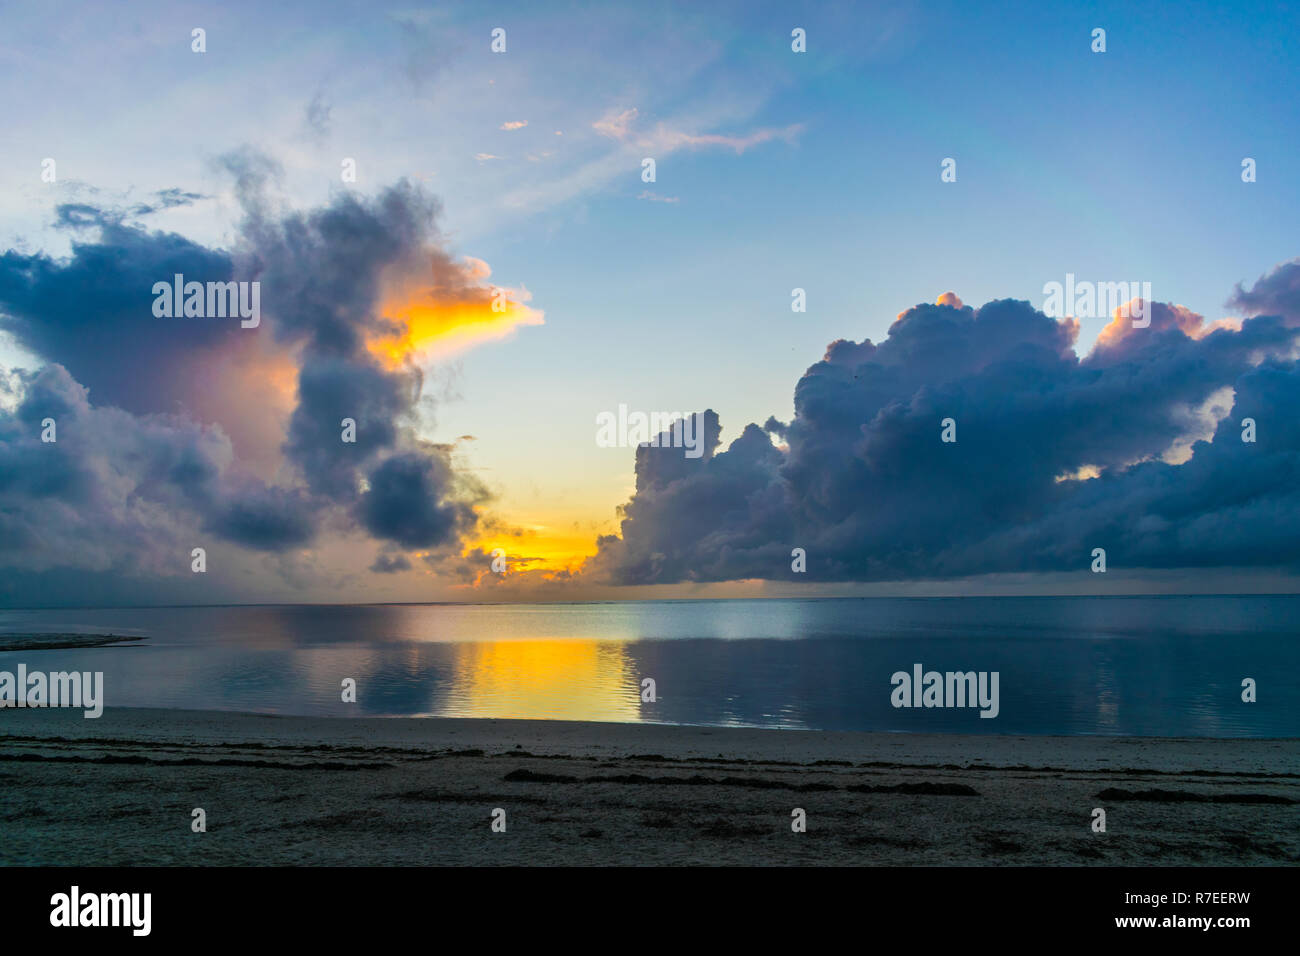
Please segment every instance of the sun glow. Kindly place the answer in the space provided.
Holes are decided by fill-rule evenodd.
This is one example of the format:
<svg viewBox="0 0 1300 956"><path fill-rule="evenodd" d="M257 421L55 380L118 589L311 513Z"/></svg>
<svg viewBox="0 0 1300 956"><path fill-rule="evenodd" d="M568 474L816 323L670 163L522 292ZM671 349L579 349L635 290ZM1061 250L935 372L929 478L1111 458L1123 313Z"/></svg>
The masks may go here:
<svg viewBox="0 0 1300 956"><path fill-rule="evenodd" d="M540 572L543 576L576 571L586 558L596 554L596 535L588 530L561 531L543 526L520 530L514 534L489 533L473 543L466 553L482 552L490 554L498 548L505 553L507 573Z"/></svg>

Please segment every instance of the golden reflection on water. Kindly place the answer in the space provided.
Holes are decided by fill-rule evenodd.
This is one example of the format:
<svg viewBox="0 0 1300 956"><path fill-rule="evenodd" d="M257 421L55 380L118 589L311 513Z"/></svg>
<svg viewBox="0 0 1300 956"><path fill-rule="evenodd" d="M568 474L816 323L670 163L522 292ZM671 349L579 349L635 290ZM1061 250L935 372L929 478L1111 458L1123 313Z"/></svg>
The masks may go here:
<svg viewBox="0 0 1300 956"><path fill-rule="evenodd" d="M511 640L455 644L451 685L433 715L442 716L607 721L634 721L639 719L639 686L622 642L595 642L587 640Z"/></svg>

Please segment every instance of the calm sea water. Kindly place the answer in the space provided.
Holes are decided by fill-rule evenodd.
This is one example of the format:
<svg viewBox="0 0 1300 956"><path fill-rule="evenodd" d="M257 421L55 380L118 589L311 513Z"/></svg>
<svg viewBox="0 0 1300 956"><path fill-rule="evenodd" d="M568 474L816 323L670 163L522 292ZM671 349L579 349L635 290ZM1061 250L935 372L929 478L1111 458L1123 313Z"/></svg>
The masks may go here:
<svg viewBox="0 0 1300 956"><path fill-rule="evenodd" d="M38 652L0 652L0 669L104 671L108 706L174 707L329 716L412 715L531 718L913 732L1251 737L1300 736L1300 597L1231 597L876 599L654 602L493 606L294 606L32 611L0 611L0 632L71 631L145 635L145 645ZM918 663L931 671L999 671L1000 716L981 720L976 709L893 708L890 677ZM347 676L357 680L358 703L342 703L339 686ZM658 701L643 704L639 688L645 677L655 679ZM1242 679L1258 681L1257 703L1241 702Z"/></svg>

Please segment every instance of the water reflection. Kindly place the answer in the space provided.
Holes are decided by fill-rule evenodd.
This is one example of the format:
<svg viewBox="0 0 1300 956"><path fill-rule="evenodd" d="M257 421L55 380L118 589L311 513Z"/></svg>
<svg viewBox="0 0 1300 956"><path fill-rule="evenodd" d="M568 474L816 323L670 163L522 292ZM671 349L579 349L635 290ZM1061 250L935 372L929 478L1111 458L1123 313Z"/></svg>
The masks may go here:
<svg viewBox="0 0 1300 956"><path fill-rule="evenodd" d="M443 696L428 713L440 716L520 718L633 722L639 719L639 679L630 667L624 643L569 640L511 640L455 644L451 652L453 677Z"/></svg>
<svg viewBox="0 0 1300 956"><path fill-rule="evenodd" d="M669 602L598 605L206 608L85 611L0 611L0 630L141 633L149 638L147 646L0 654L0 669L103 670L108 706L171 707L335 716L418 715L617 721L960 733L1088 733L1178 736L1300 736L1300 687L1287 677L1300 669L1300 647L1293 622L1300 619L1300 598L1262 596L1237 598L1027 599ZM893 709L889 675L919 662L931 670L999 671L1002 709L997 720L981 720L973 709ZM1248 676L1261 682L1258 703L1240 701L1240 680ZM639 685L646 676L656 681L658 701L642 703ZM342 702L341 681L357 680L357 703Z"/></svg>

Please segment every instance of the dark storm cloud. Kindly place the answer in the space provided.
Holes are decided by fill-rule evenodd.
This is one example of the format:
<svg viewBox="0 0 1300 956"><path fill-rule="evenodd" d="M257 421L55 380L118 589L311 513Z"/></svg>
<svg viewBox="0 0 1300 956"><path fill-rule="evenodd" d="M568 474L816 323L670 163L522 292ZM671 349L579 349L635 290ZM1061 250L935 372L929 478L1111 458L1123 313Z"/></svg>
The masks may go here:
<svg viewBox="0 0 1300 956"><path fill-rule="evenodd" d="M238 178L245 213L239 250L262 285L263 306L274 315L273 333L281 343L304 344L322 355L354 355L363 350L366 337L387 325L378 312L382 278L387 270L413 269L429 270L430 244L437 235L433 225L440 210L437 201L406 181L388 188L372 199L348 193L338 194L328 206L305 212L282 213L265 198L266 167L256 159L239 154L227 157L226 166Z"/></svg>
<svg viewBox="0 0 1300 956"><path fill-rule="evenodd" d="M900 316L883 343L835 341L795 386L795 417L787 426L770 418L764 429L784 439L785 452L752 424L728 448L691 461L676 448L638 448L636 493L625 507L621 535L602 538L587 573L627 584L760 578L864 581L1087 569L1093 547L1106 548L1109 567L1300 566L1300 429L1292 410L1300 404L1295 331L1278 315L1247 319L1240 329L1209 330L1188 310L1154 303L1149 329L1115 320L1083 360L1073 351L1074 322L1056 322L1022 302L1001 299L979 308L921 304ZM791 573L791 549L807 550L807 575ZM1241 442L1243 417L1257 420L1259 441ZM1256 299L1284 284L1276 273L1254 288ZM1232 411L1216 425L1208 400L1216 396ZM957 443L941 442L941 421L955 419ZM1174 453L1180 441L1192 456L1178 465ZM706 412L709 435L716 434L716 417Z"/></svg>
<svg viewBox="0 0 1300 956"><path fill-rule="evenodd" d="M356 520L375 537L415 548L449 544L474 525L472 505L486 498L478 485L455 475L445 449L418 440L414 426L423 383L419 370L411 365L389 366L374 355L367 344L376 334L391 331L391 320L382 314L382 280L393 273L419 274L439 288L456 288L465 281L460 270L438 246L435 222L440 209L436 200L404 181L370 199L343 193L327 207L304 213L278 214L264 196L269 171L254 158L239 153L227 158L228 168L238 177L246 215L240 255L260 278L276 340L299 349L298 403L292 414L285 451L313 491L354 507ZM355 442L340 440L343 419L355 421ZM361 492L364 477L370 490Z"/></svg>
<svg viewBox="0 0 1300 956"><path fill-rule="evenodd" d="M268 198L277 171L274 162L245 150L224 158L245 212L234 247L214 250L177 235L125 224L117 211L84 204L59 208L58 222L83 231L65 259L9 251L0 257L0 327L46 364L34 372L0 370L6 396L0 417L0 564L174 574L177 556L210 534L257 551L276 552L311 544L326 525L417 548L451 547L476 524L474 505L487 499L479 483L454 471L447 448L420 441L416 431L423 378L413 365L390 365L373 355L367 342L392 325L382 314L383 280L390 272L432 274L435 285L465 281L447 254L436 248L436 200L403 182L369 198L340 193L328 206L306 212L284 211ZM238 319L154 317L152 286L179 273L188 281L259 281L263 320L257 329L242 329ZM286 468L272 485L243 469L228 434L244 418L260 420L277 412L242 394L251 383L283 377L286 371L297 377L293 406L282 409ZM158 209L191 201L196 195L164 190L152 203ZM57 421L58 442L40 442L41 421ZM356 420L355 443L341 440L344 418Z"/></svg>
<svg viewBox="0 0 1300 956"><path fill-rule="evenodd" d="M375 573L393 574L410 570L412 566L408 558L403 554L395 554L379 553L370 567L371 571Z"/></svg>
<svg viewBox="0 0 1300 956"><path fill-rule="evenodd" d="M346 500L356 495L361 466L382 451L393 448L401 436L403 420L411 415L419 388L418 374L413 371L394 372L381 368L371 356L359 354L345 358L328 354L308 356L299 372L299 400L291 418L286 452L300 467L311 489ZM342 422L350 417L356 424L354 444L341 441Z"/></svg>
<svg viewBox="0 0 1300 956"><path fill-rule="evenodd" d="M707 409L703 417L704 455L698 458L686 458L681 449L644 446L637 448L636 493L624 508L623 541L611 536L602 538L595 566L611 560L608 570L616 580L630 582L697 580L723 580L739 576L732 569L741 565L766 566L768 577L788 548L780 544L792 531L790 513L779 473L782 456L758 427L750 424L725 452L716 452L721 431L717 414Z"/></svg>
<svg viewBox="0 0 1300 956"><path fill-rule="evenodd" d="M1239 284L1228 306L1243 314L1250 315L1273 314L1282 316L1294 324L1300 324L1300 258L1280 265L1267 275L1261 277L1248 292Z"/></svg>
<svg viewBox="0 0 1300 956"><path fill-rule="evenodd" d="M178 273L193 281L228 281L234 277L232 258L225 251L209 249L175 234L149 231L107 219L92 207L81 205L60 213L66 218L74 215L99 228L95 241L74 241L70 257L60 262L42 253L26 255L11 250L0 256L0 327L31 353L64 366L78 382L90 389L96 403L115 405L136 413L170 411L190 398L201 367L213 350L235 339L241 331L238 321L198 319L159 319L153 315L153 285Z"/></svg>
<svg viewBox="0 0 1300 956"><path fill-rule="evenodd" d="M263 486L252 483L236 490L208 517L205 527L227 539L254 549L276 551L305 544L311 541L315 533L317 503L297 490Z"/></svg>
<svg viewBox="0 0 1300 956"><path fill-rule="evenodd" d="M0 410L0 566L20 566L32 570L67 567L160 573L175 571L193 546L207 542L205 531L260 551L279 551L308 542L314 534L314 504L298 490L267 487L253 480L230 480L223 472L232 450L221 431L172 414L133 415L119 408L92 406L85 391L61 365L47 365L37 371L11 373L22 399L12 410ZM53 442L41 441L46 421L53 421Z"/></svg>
<svg viewBox="0 0 1300 956"><path fill-rule="evenodd" d="M119 408L91 406L85 391L62 366L50 364L37 371L10 373L23 397L14 409L0 409L0 566L40 571L55 567L152 572L167 570L195 543L197 526L218 499L217 482L221 462L229 455L229 443L220 432L173 415L135 416ZM46 419L54 421L54 442L41 441Z"/></svg>
<svg viewBox="0 0 1300 956"><path fill-rule="evenodd" d="M361 500L360 514L363 524L376 537L393 541L405 547L431 548L447 543L472 526L475 519L470 503L449 499L448 494L454 487L453 472L444 448L430 447L390 456L371 472L368 479L369 489Z"/></svg>

